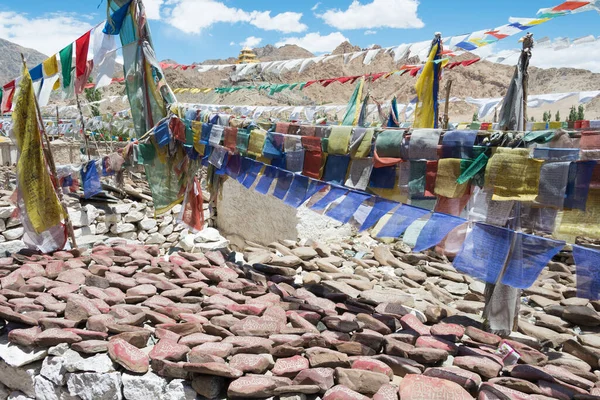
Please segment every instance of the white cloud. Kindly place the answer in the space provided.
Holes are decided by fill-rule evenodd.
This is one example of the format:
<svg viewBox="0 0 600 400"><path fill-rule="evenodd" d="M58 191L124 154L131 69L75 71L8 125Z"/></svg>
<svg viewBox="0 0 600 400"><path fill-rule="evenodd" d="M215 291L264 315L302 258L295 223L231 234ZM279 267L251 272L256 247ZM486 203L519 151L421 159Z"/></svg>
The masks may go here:
<svg viewBox="0 0 600 400"><path fill-rule="evenodd" d="M164 0L143 0L143 3L145 7L146 13L147 18L150 20L161 20L160 9L164 2Z"/></svg>
<svg viewBox="0 0 600 400"><path fill-rule="evenodd" d="M586 43L565 49L557 50L550 48L535 48L532 54L531 65L543 68L577 68L589 70L596 73L600 72L600 49L597 43ZM516 56L511 59L516 60Z"/></svg>
<svg viewBox="0 0 600 400"><path fill-rule="evenodd" d="M364 35L373 35L377 34L377 31L371 30L366 30L364 33Z"/></svg>
<svg viewBox="0 0 600 400"><path fill-rule="evenodd" d="M230 46L234 46L237 44L233 41L231 41L230 44Z"/></svg>
<svg viewBox="0 0 600 400"><path fill-rule="evenodd" d="M278 14L273 17L270 16L270 11L266 11L264 12L253 12L252 18L250 22L253 25L264 30L273 30L288 33L297 33L305 31L308 27L304 24L300 22L303 13L287 12Z"/></svg>
<svg viewBox="0 0 600 400"><path fill-rule="evenodd" d="M264 30L274 30L286 33L295 33L305 31L308 27L300 21L303 13L285 12L271 16L269 11L247 11L237 8L229 7L222 2L214 0L168 0L162 10L163 19L172 26L186 33L193 34L198 34L216 23L235 23L242 22L249 23ZM151 0L155 2L164 0Z"/></svg>
<svg viewBox="0 0 600 400"><path fill-rule="evenodd" d="M301 37L293 37L283 38L280 42L276 43L277 48L287 44L294 44L306 49L314 53L322 53L331 51L340 44L348 39L340 32L334 32L327 35L323 36L318 32L313 32Z"/></svg>
<svg viewBox="0 0 600 400"><path fill-rule="evenodd" d="M321 2L317 2L311 9L311 11L316 11L319 7L321 4Z"/></svg>
<svg viewBox="0 0 600 400"><path fill-rule="evenodd" d="M0 38L5 39L25 47L34 49L44 54L49 55L54 54L92 28L92 25L77 18L82 17L67 13L55 14L50 14L39 17L31 18L26 14L11 12L0 12Z"/></svg>
<svg viewBox="0 0 600 400"><path fill-rule="evenodd" d="M240 46L245 47L253 48L257 46L262 42L262 38L255 37L253 36L249 36L251 37L247 37L244 41L240 43Z"/></svg>
<svg viewBox="0 0 600 400"><path fill-rule="evenodd" d="M369 3L363 4L356 0L354 0L347 10L333 9L328 10L320 17L329 25L341 30L360 29L369 29L381 27L396 28L422 28L424 24L417 14L419 0L373 0Z"/></svg>

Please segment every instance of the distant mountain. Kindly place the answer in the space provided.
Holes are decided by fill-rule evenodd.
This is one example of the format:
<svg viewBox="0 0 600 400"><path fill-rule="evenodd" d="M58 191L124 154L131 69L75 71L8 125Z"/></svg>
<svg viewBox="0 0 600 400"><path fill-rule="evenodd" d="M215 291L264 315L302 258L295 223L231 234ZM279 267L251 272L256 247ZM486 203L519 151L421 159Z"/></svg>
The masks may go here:
<svg viewBox="0 0 600 400"><path fill-rule="evenodd" d="M28 67L31 68L39 64L45 60L47 56L35 50L23 47L4 39L0 39L0 87L21 75L22 68L21 53L24 54Z"/></svg>

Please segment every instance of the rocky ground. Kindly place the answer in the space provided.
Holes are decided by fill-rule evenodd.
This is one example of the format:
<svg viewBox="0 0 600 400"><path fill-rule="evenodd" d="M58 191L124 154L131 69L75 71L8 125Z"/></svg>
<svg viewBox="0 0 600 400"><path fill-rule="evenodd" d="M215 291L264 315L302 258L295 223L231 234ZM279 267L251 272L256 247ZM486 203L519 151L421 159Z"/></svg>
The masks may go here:
<svg viewBox="0 0 600 400"><path fill-rule="evenodd" d="M128 244L124 238L112 238L84 252L58 252L51 256L16 254L0 259L0 318L6 321L0 341L0 399L136 399L255 398L336 400L341 399L600 399L600 338L598 334L600 302L576 298L574 269L569 251L560 254L545 270L535 285L523 293L519 330L506 339L482 331L483 284L457 272L448 261L432 254L412 254L401 241L393 245L377 244L365 235L343 243L325 245L310 240L277 242L265 247L248 241L243 252L216 251L194 252L177 251L162 256L159 245ZM505 365L496 350L507 343L521 355L517 365Z"/></svg>

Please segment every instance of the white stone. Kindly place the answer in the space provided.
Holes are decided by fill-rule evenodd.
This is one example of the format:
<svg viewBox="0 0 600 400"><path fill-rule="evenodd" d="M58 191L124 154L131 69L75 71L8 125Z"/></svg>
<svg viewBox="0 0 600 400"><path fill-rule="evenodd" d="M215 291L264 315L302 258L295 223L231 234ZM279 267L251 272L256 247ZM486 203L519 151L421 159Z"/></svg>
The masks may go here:
<svg viewBox="0 0 600 400"><path fill-rule="evenodd" d="M97 233L96 225L89 225L91 226L87 226L77 229L75 229L74 232L76 238L84 236L94 235L98 234Z"/></svg>
<svg viewBox="0 0 600 400"><path fill-rule="evenodd" d="M104 221L108 224L113 224L121 222L121 215L119 214L111 213L107 213L105 216Z"/></svg>
<svg viewBox="0 0 600 400"><path fill-rule="evenodd" d="M41 362L37 362L33 364L29 364L27 368L21 367L13 367L7 364L4 360L0 359L0 382L12 390L18 390L31 397L35 396L34 381L34 377L39 374L41 367Z"/></svg>
<svg viewBox="0 0 600 400"><path fill-rule="evenodd" d="M173 222L173 217L170 215L165 215L161 223L160 222L160 227L163 227L169 225Z"/></svg>
<svg viewBox="0 0 600 400"><path fill-rule="evenodd" d="M104 234L108 232L109 232L110 226L111 225L104 222L101 222L96 225L96 234L101 235L99 234Z"/></svg>
<svg viewBox="0 0 600 400"><path fill-rule="evenodd" d="M131 209L133 205L133 203L121 203L111 207L112 212L114 213L119 214L127 214Z"/></svg>
<svg viewBox="0 0 600 400"><path fill-rule="evenodd" d="M35 396L36 400L59 400L60 391L58 387L55 387L53 383L45 378L41 376L35 376Z"/></svg>
<svg viewBox="0 0 600 400"><path fill-rule="evenodd" d="M7 399L8 400L34 400L34 398L32 397L30 397L19 391L13 391L15 392L11 392Z"/></svg>
<svg viewBox="0 0 600 400"><path fill-rule="evenodd" d="M31 349L19 346L8 342L8 337L5 335L0 338L0 356L9 366L16 367L21 367L43 359L47 355L47 351L44 349Z"/></svg>
<svg viewBox="0 0 600 400"><path fill-rule="evenodd" d="M152 234L152 233L156 233L158 232L158 228L157 226L147 231L147 233Z"/></svg>
<svg viewBox="0 0 600 400"><path fill-rule="evenodd" d="M164 379L151 372L149 372L141 376L128 374L124 373L121 378L123 385L123 395L126 400L137 400L160 399L163 395L166 383Z"/></svg>
<svg viewBox="0 0 600 400"><path fill-rule="evenodd" d="M107 354L97 354L91 357L83 358L79 353L69 349L64 355L65 367L68 372L75 372L79 371L100 373L115 372L114 364Z"/></svg>
<svg viewBox="0 0 600 400"><path fill-rule="evenodd" d="M485 289L486 284L480 281L473 281L469 286L470 290L476 293L481 294L483 295L485 290Z"/></svg>
<svg viewBox="0 0 600 400"><path fill-rule="evenodd" d="M4 236L0 235L0 243L5 242L6 242L6 240Z"/></svg>
<svg viewBox="0 0 600 400"><path fill-rule="evenodd" d="M4 219L0 219L0 231L4 231L6 229L6 225Z"/></svg>
<svg viewBox="0 0 600 400"><path fill-rule="evenodd" d="M146 218L138 222L139 228L145 230L149 230L157 226L157 222L156 219L152 218Z"/></svg>
<svg viewBox="0 0 600 400"><path fill-rule="evenodd" d="M130 223L118 223L114 225L113 225L110 230L112 234L118 234L135 231L135 225L134 225Z"/></svg>
<svg viewBox="0 0 600 400"><path fill-rule="evenodd" d="M64 358L59 356L53 357L46 357L43 361L41 370L40 375L44 377L56 385L61 386L65 384L66 380L66 373L65 362Z"/></svg>
<svg viewBox="0 0 600 400"><path fill-rule="evenodd" d="M187 227L183 224L180 223L174 226L174 232L181 232Z"/></svg>
<svg viewBox="0 0 600 400"><path fill-rule="evenodd" d="M93 373L70 374L67 383L70 395L75 396L79 396L83 400L122 400L121 385L121 375L117 372L103 374Z"/></svg>
<svg viewBox="0 0 600 400"><path fill-rule="evenodd" d="M224 239L216 228L206 228L195 235L195 241L199 243L216 242L217 242Z"/></svg>
<svg viewBox="0 0 600 400"><path fill-rule="evenodd" d="M164 236L168 236L172 234L174 229L172 224L171 224L164 226L159 229L159 233L163 235Z"/></svg>
<svg viewBox="0 0 600 400"><path fill-rule="evenodd" d="M10 218L5 222L6 228L12 228L10 227L20 226L21 224L20 218Z"/></svg>
<svg viewBox="0 0 600 400"><path fill-rule="evenodd" d="M11 206L7 206L9 207L0 207L0 218L5 219L9 218L12 214L16 208L17 207Z"/></svg>
<svg viewBox="0 0 600 400"><path fill-rule="evenodd" d="M130 232L120 233L118 236L125 239L134 241L138 239L138 234L134 231L135 232Z"/></svg>
<svg viewBox="0 0 600 400"><path fill-rule="evenodd" d="M8 240L15 240L19 239L23 236L24 232L24 228L22 227L16 227L18 228L8 229L10 230L6 230L1 234Z"/></svg>
<svg viewBox="0 0 600 400"><path fill-rule="evenodd" d="M177 215L181 212L182 206L181 204L176 204L172 209L172 214Z"/></svg>
<svg viewBox="0 0 600 400"><path fill-rule="evenodd" d="M61 343L48 349L48 353L49 355L58 356L62 356L70 350L69 345L65 343Z"/></svg>
<svg viewBox="0 0 600 400"><path fill-rule="evenodd" d="M141 242L145 242L149 235L147 232L142 230L138 234L138 240Z"/></svg>
<svg viewBox="0 0 600 400"><path fill-rule="evenodd" d="M22 240L15 240L13 241L9 241L1 243L0 244L0 255L3 255L2 256L6 253L11 254L16 253L23 249L27 247Z"/></svg>
<svg viewBox="0 0 600 400"><path fill-rule="evenodd" d="M166 386L166 390L163 399L166 400L194 400L198 397L196 393L188 382L180 379L174 379Z"/></svg>
<svg viewBox="0 0 600 400"><path fill-rule="evenodd" d="M456 295L465 295L467 294L469 290L469 286L467 284L461 283L451 283L447 285L446 285L444 289L448 291L450 293Z"/></svg>
<svg viewBox="0 0 600 400"><path fill-rule="evenodd" d="M167 242L176 242L178 240L179 236L179 234L177 233L171 233L167 238Z"/></svg>
<svg viewBox="0 0 600 400"><path fill-rule="evenodd" d="M230 242L227 240L222 240L217 242L203 243L197 243L196 245L197 249L198 249L203 252L210 251L215 251L227 248L229 246Z"/></svg>
<svg viewBox="0 0 600 400"><path fill-rule="evenodd" d="M162 244L166 242L166 240L165 236L164 236L159 233L151 233L148 238L145 242L147 244Z"/></svg>
<svg viewBox="0 0 600 400"><path fill-rule="evenodd" d="M128 213L123 217L123 221L127 223L133 223L141 221L144 219L145 215L141 212L134 210L135 211L131 211Z"/></svg>
<svg viewBox="0 0 600 400"><path fill-rule="evenodd" d="M74 228L80 228L84 226L87 226L91 223L88 221L87 212L84 210L78 210L68 209L68 211L69 217Z"/></svg>
<svg viewBox="0 0 600 400"><path fill-rule="evenodd" d="M99 209L90 204L87 204L84 208L86 212L88 221L90 224L95 222L98 217L100 213Z"/></svg>

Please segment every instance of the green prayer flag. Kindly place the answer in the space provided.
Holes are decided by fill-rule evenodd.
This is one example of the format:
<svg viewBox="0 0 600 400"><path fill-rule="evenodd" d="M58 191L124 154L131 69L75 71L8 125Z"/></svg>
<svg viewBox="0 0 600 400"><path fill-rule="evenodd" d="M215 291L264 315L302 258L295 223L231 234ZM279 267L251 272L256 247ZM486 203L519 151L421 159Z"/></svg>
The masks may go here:
<svg viewBox="0 0 600 400"><path fill-rule="evenodd" d="M68 88L71 84L71 72L72 68L73 48L73 44L71 44L66 47L60 51L60 57L62 74L63 82L63 88Z"/></svg>
<svg viewBox="0 0 600 400"><path fill-rule="evenodd" d="M139 144L138 148L139 148L138 164L146 165L151 164L156 156L156 151L155 146L151 143L146 143L144 144Z"/></svg>
<svg viewBox="0 0 600 400"><path fill-rule="evenodd" d="M189 120L185 120L186 145L189 146L193 146L194 144L194 133L192 129L192 122Z"/></svg>
<svg viewBox="0 0 600 400"><path fill-rule="evenodd" d="M541 144L548 143L554 138L555 134L555 130L545 130L541 131L535 131L527 132L523 137L523 141L527 143L533 142Z"/></svg>
<svg viewBox="0 0 600 400"><path fill-rule="evenodd" d="M457 180L457 183L463 184L472 179L483 169L485 169L489 158L483 153L472 162L470 166L463 172L463 164L461 161L461 174Z"/></svg>
<svg viewBox="0 0 600 400"><path fill-rule="evenodd" d="M2 102L3 92L3 88L0 87L0 105ZM0 109L0 113L1 115L1 111Z"/></svg>

